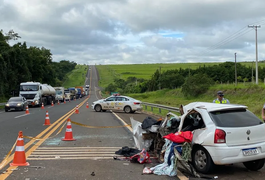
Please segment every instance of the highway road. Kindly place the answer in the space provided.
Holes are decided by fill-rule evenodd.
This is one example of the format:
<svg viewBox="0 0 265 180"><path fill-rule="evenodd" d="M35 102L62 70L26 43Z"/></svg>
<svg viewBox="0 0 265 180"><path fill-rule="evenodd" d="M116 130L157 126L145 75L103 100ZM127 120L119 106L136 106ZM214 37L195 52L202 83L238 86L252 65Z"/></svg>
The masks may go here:
<svg viewBox="0 0 265 180"><path fill-rule="evenodd" d="M114 160L112 156L116 156L115 152L125 146L134 147L134 142L132 132L126 127L119 127L124 125L123 122L130 124L129 119L132 115L137 120L143 121L148 115L143 113L127 114L118 112L114 113L109 111L105 112L98 112L86 107L87 101L89 105L94 101L100 98L97 84L98 78L96 70L93 66L87 76L86 84L90 84L90 89L89 96L75 101L47 106L43 110L39 107L29 107L30 114L26 114L22 111L0 112L0 135L1 139L0 148L0 158L7 161L0 171L0 179L15 180L28 179L26 180L39 179L55 180L60 179L78 180L93 179L111 179L115 180L120 179L176 179L176 177L161 176L155 175L142 175L143 165L126 161ZM9 157L5 158L17 140L19 130L22 131L24 136L24 145L26 157L26 161L31 165L27 166L12 166L8 165L14 160L14 150ZM69 117L72 122L72 134L75 141L62 141L66 133L66 122ZM51 125L45 125L46 110L48 112ZM154 161L146 166L152 167L157 164L157 160ZM76 114L76 106L79 106L78 110L80 114ZM74 122L83 124L83 126L74 124ZM99 128L90 128L87 126L95 126ZM108 128L102 128L102 126L108 126Z"/></svg>
<svg viewBox="0 0 265 180"><path fill-rule="evenodd" d="M90 66L91 70L87 74L86 84L90 84L90 91L89 96L75 101L48 106L43 109L36 107L29 108L30 115L20 111L14 112L0 112L0 156L1 160L5 160L5 165L0 168L0 179L15 180L88 180L92 179L99 180L107 179L112 180L121 180L125 179L129 180L142 179L146 180L195 179L197 178L188 178L189 174L179 172L177 177L162 176L154 175L142 175L143 164L114 160L115 152L125 146L134 147L133 137L130 128L122 127L125 123L130 125L130 116L141 122L149 115L142 112L138 112L133 114L127 114L123 112L96 112L90 108L90 104L94 101L100 98L99 92L100 90L97 84L98 80L98 75L94 66ZM264 179L265 167L257 172L248 171L242 164L235 164L233 165L223 166L217 167L216 171L208 176L224 180L237 179L254 180ZM27 166L12 166L8 165L14 160L14 151L8 156L17 139L19 131L22 131L24 136L24 145L26 157L26 161L31 165ZM72 122L72 133L75 141L64 141L66 130L66 121L70 118ZM51 125L44 125L46 112L48 111ZM151 163L144 165L149 167L153 167L159 163L153 158ZM76 106L79 105L79 113L76 115ZM88 101L89 108L85 108ZM83 125L75 125L79 123ZM97 128L91 128L92 126Z"/></svg>

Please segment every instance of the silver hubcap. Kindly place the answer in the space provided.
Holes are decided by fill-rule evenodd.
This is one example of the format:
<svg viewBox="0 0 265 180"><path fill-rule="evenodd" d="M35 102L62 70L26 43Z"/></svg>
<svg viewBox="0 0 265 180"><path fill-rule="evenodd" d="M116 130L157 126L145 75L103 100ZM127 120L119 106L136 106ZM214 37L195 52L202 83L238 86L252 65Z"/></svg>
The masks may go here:
<svg viewBox="0 0 265 180"><path fill-rule="evenodd" d="M101 110L100 106L96 106L96 111L100 111Z"/></svg>
<svg viewBox="0 0 265 180"><path fill-rule="evenodd" d="M194 159L195 157L195 162L196 166L200 169L204 169L206 167L207 161L207 157L204 151L200 150L196 151L195 155Z"/></svg>
<svg viewBox="0 0 265 180"><path fill-rule="evenodd" d="M130 107L126 107L125 110L126 113L129 113L130 111Z"/></svg>

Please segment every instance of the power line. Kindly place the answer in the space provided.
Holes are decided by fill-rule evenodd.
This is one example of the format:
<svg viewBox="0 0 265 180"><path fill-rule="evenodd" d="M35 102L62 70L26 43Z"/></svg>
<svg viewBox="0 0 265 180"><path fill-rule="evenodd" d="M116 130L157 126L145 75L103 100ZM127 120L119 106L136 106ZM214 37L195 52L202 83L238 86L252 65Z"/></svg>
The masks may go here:
<svg viewBox="0 0 265 180"><path fill-rule="evenodd" d="M252 30L250 30L246 28L243 28L245 29L241 31L243 32L239 32L236 34L234 34L217 43L211 47L210 48L209 46L207 51L211 51L223 46L223 45L227 44L232 41L238 38L251 31Z"/></svg>
<svg viewBox="0 0 265 180"><path fill-rule="evenodd" d="M246 27L244 27L237 31L232 34L219 42L207 48L203 53L203 54L208 53L218 48L223 46L236 39L246 34L252 30L250 29L249 28L245 26ZM261 22L259 23L264 22L264 23L260 25L262 25L265 24L265 20L259 20L261 21L257 21L256 23Z"/></svg>

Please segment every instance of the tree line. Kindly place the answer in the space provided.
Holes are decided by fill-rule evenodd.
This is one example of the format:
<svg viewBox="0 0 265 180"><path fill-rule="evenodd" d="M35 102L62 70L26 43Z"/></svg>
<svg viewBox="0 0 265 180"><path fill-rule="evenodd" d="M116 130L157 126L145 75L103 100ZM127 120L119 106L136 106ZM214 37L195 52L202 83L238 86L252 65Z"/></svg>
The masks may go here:
<svg viewBox="0 0 265 180"><path fill-rule="evenodd" d="M104 90L109 92L132 93L141 93L150 91L154 91L167 88L168 89L182 88L182 91L185 96L196 96L204 92L212 85L216 83L235 83L235 62L225 62L217 65L209 66L201 66L196 69L182 68L170 70L165 71L161 72L157 69L154 73L149 80L142 79L138 79L135 77L129 77L127 80L115 78L114 83L110 83ZM255 69L243 65L239 63L236 64L237 72L237 82L252 82L255 77ZM265 77L265 68L259 67L259 81L263 80Z"/></svg>
<svg viewBox="0 0 265 180"><path fill-rule="evenodd" d="M63 60L59 62L52 62L52 54L49 49L36 47L27 47L26 42L19 42L11 46L9 43L10 40L17 40L21 37L11 29L8 33L4 33L1 29L0 34L0 94L0 98L3 99L7 98L11 96L11 92L17 92L19 88L20 83L23 82L34 81L52 85L53 86L61 86L65 79L67 73L73 70L77 64L72 61Z"/></svg>

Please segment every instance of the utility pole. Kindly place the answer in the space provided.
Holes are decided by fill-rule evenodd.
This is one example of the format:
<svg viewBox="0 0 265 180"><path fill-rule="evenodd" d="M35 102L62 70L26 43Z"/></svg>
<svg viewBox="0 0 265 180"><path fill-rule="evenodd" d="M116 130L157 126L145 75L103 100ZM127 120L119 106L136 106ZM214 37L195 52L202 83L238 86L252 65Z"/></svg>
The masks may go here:
<svg viewBox="0 0 265 180"><path fill-rule="evenodd" d="M161 67L160 65L159 72L159 90L161 90Z"/></svg>
<svg viewBox="0 0 265 180"><path fill-rule="evenodd" d="M249 28L254 28L255 29L255 33L256 45L256 84L258 84L258 52L257 37L257 28L260 28L262 26L258 25L248 25Z"/></svg>
<svg viewBox="0 0 265 180"><path fill-rule="evenodd" d="M254 60L252 63L252 76L251 81L253 84L253 64Z"/></svg>
<svg viewBox="0 0 265 180"><path fill-rule="evenodd" d="M237 74L236 61L236 52L235 54L235 84L237 87Z"/></svg>

